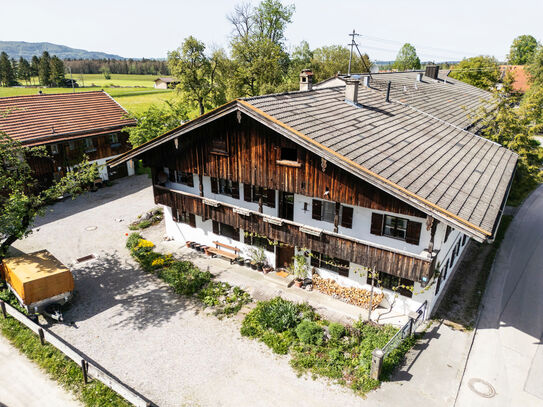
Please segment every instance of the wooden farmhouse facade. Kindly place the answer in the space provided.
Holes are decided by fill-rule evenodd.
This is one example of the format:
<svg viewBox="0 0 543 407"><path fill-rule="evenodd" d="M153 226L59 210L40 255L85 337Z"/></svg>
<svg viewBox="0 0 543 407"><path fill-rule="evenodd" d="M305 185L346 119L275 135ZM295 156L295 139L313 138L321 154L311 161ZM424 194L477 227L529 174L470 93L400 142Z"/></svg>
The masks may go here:
<svg viewBox="0 0 543 407"><path fill-rule="evenodd" d="M413 287L413 291L403 290L395 306L407 314L426 299L432 306L440 296L470 238L481 242L492 239L498 225L518 157L509 150L401 101L397 101L378 87L363 86L360 79L347 80L345 85L315 90L311 87L311 73L306 71L300 80L304 91L235 100L124 154L112 162L113 167L136 157L152 168L155 202L165 206L167 234L175 239L212 245L215 240L239 248L245 257L253 246L263 247L269 264L277 268L290 264L295 254L305 254L314 271L345 286L368 287L368 271L379 273L380 288L392 302L392 288L400 285ZM428 87L444 85L428 81ZM465 90L454 90L464 96Z"/></svg>
<svg viewBox="0 0 543 407"><path fill-rule="evenodd" d="M130 150L131 146L128 142L128 134L121 130L127 126L134 126L136 121L127 117L127 112L104 91L57 94L41 94L0 98L0 130L11 138L19 141L25 146L46 146L48 157L33 159L30 164L41 185L46 186L63 175L82 160L85 154L90 161L98 163L100 177L106 180L134 174L133 162L129 162L112 170L106 166L108 161Z"/></svg>

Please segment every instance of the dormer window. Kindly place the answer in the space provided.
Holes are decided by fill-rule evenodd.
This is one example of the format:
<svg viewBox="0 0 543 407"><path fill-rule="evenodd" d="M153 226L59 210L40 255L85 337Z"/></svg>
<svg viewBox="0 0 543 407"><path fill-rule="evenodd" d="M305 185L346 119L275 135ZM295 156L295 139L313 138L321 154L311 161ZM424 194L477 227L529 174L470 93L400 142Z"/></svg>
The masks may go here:
<svg viewBox="0 0 543 407"><path fill-rule="evenodd" d="M211 151L209 151L213 154L222 155L228 155L226 136L224 135L217 135L212 139L211 144Z"/></svg>
<svg viewBox="0 0 543 407"><path fill-rule="evenodd" d="M299 162L298 161L298 152L296 148L282 147L280 151L280 159L276 161L277 164L287 166L297 167L301 167L301 163Z"/></svg>

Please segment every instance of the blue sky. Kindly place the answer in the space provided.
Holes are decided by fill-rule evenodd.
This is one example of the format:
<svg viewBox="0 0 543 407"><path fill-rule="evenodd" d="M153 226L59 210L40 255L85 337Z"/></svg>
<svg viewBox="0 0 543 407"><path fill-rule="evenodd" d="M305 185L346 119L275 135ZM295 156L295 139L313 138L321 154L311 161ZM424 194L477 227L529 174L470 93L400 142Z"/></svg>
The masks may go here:
<svg viewBox="0 0 543 407"><path fill-rule="evenodd" d="M503 60L514 37L523 34L531 34L543 43L543 0L469 0L409 0L348 0L335 2L316 0L282 0L286 4L295 4L296 10L293 20L287 31L287 42L291 47L306 39L312 48L334 44L348 44L348 33L354 29L363 36L358 39L361 49L369 54L372 60L389 60L394 58L402 43L409 42L415 45L422 60L456 60L480 54L491 55ZM187 35L193 35L210 46L227 46L231 29L226 17L240 1L213 0L187 1L104 0L80 1L48 0L20 0L3 2L0 29L0 39L56 43L89 50L112 53L127 57L165 57L168 50L175 49Z"/></svg>

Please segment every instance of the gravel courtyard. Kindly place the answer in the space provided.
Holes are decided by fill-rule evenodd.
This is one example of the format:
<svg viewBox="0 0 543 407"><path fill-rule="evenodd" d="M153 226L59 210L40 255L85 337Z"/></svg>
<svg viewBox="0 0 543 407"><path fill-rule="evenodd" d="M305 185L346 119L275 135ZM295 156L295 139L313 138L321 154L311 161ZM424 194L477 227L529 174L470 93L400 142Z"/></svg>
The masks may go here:
<svg viewBox="0 0 543 407"><path fill-rule="evenodd" d="M126 383L160 406L353 406L367 404L346 388L309 377L298 377L288 363L288 357L274 355L264 344L240 336L238 318L221 320L201 312L196 303L176 295L156 278L141 271L132 260L124 246L129 223L139 214L155 206L149 179L145 175L122 179L115 185L81 197L55 204L47 214L36 222L35 232L15 245L16 249L27 252L46 248L72 269L75 277L76 293L72 306L65 316L66 323L53 325L52 329ZM96 259L78 264L75 259L94 253Z"/></svg>

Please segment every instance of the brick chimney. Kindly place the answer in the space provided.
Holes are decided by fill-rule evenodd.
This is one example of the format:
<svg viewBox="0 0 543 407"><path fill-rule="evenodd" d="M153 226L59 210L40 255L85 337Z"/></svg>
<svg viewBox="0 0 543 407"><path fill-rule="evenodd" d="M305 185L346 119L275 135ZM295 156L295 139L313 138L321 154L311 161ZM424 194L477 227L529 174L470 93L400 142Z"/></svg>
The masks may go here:
<svg viewBox="0 0 543 407"><path fill-rule="evenodd" d="M345 80L346 84L345 91L345 101L355 104L358 104L358 93L359 81L358 79L350 78L346 78Z"/></svg>
<svg viewBox="0 0 543 407"><path fill-rule="evenodd" d="M309 69L303 69L300 74L300 91L308 91L312 90L313 78L313 74L311 70Z"/></svg>

